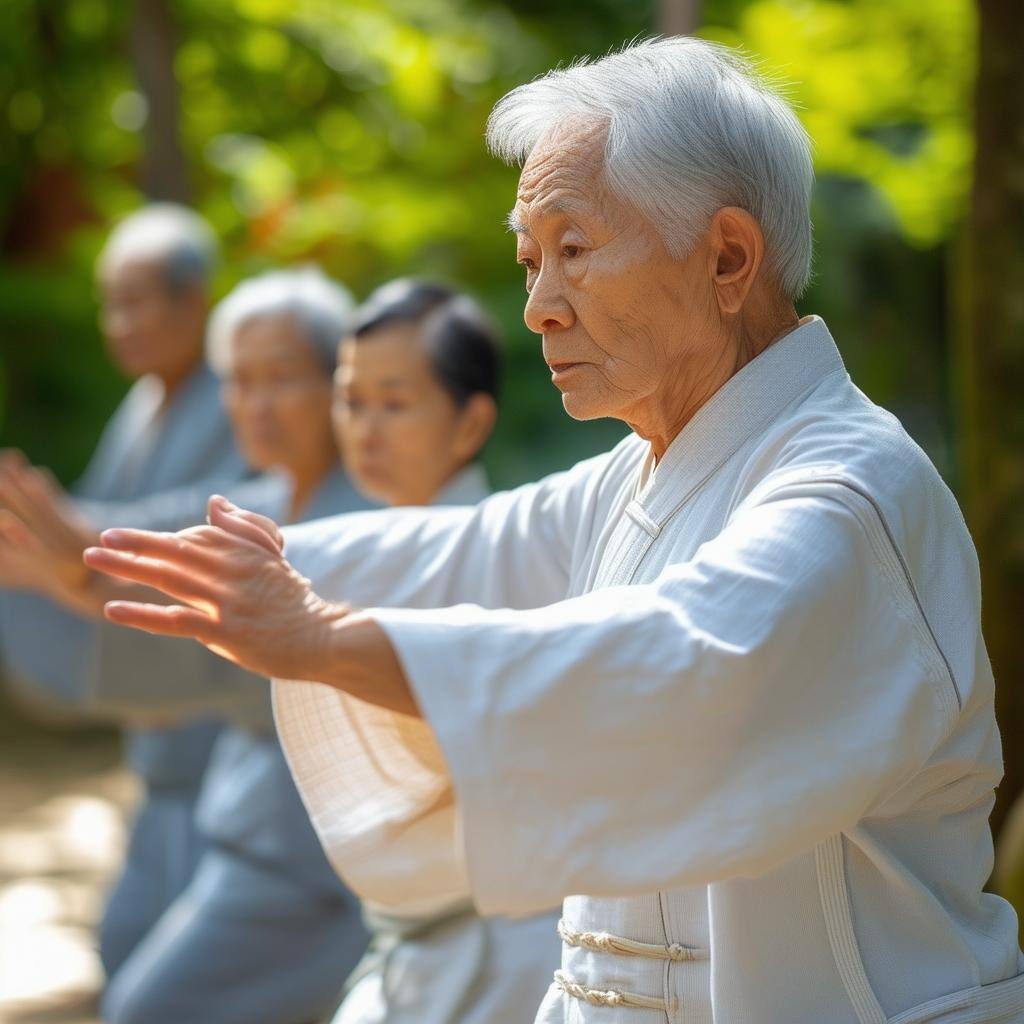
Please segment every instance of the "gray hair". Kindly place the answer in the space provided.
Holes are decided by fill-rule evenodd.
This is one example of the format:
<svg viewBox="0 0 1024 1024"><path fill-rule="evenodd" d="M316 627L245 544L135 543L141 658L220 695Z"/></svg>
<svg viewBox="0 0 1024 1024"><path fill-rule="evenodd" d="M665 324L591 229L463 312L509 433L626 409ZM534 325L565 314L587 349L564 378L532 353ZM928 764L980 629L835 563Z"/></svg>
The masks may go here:
<svg viewBox="0 0 1024 1024"><path fill-rule="evenodd" d="M208 363L219 376L226 376L230 369L230 347L233 337L245 325L260 318L292 317L315 350L327 376L332 373L336 363L337 346L348 330L354 303L348 290L328 278L315 266L291 270L272 271L247 279L234 288L214 309L207 328L206 349Z"/></svg>
<svg viewBox="0 0 1024 1024"><path fill-rule="evenodd" d="M98 268L101 274L129 260L155 261L160 264L168 287L176 294L193 287L207 287L217 263L218 247L216 236L208 223L191 209L175 203L160 202L150 204L124 218L112 231L98 259Z"/></svg>
<svg viewBox="0 0 1024 1024"><path fill-rule="evenodd" d="M592 120L607 127L605 173L612 192L631 203L662 232L667 247L675 258L687 257L715 211L725 206L741 206L757 219L765 235L767 259L787 296L796 298L807 285L811 273L812 233L809 209L813 172L809 138L793 111L743 56L723 46L687 36L636 42L594 61L584 60L514 89L497 103L488 121L487 140L492 152L511 163L524 162L535 145L567 121Z"/></svg>

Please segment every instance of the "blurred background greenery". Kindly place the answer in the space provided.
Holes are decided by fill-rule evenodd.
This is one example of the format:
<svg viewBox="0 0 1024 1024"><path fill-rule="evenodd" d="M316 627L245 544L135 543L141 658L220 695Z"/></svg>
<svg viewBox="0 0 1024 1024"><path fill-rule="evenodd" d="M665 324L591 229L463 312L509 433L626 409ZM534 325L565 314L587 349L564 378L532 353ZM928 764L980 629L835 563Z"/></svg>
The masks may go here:
<svg viewBox="0 0 1024 1024"><path fill-rule="evenodd" d="M580 54L598 54L634 36L660 31L691 31L746 48L793 99L816 144L816 278L800 309L826 317L860 386L900 416L965 502L985 568L987 632L1000 681L1012 796L1024 779L1019 729L1024 728L1024 681L1017 635L1024 601L1024 403L1020 403L1024 341L1024 30L1017 0L386 0L4 0L0 12L0 417L4 445L17 445L69 482L83 466L107 414L126 386L104 359L96 323L92 263L109 223L149 196L191 201L218 228L226 255L219 288L270 265L315 259L360 295L391 275L414 273L453 279L475 290L505 327L510 367L502 423L487 458L496 484L514 484L606 446L622 432L616 424L569 425L521 316L524 285L501 221L513 198L516 173L487 156L481 134L490 106L508 88Z"/></svg>
<svg viewBox="0 0 1024 1024"><path fill-rule="evenodd" d="M397 272L454 278L478 292L505 326L510 366L504 421L488 458L497 483L514 483L607 445L620 431L609 423L570 428L542 371L538 345L521 324L522 280L501 222L514 196L515 171L487 157L482 128L492 103L508 88L581 53L598 54L632 36L656 30L664 13L656 3L459 0L143 0L7 1L0 11L0 94L6 98L0 124L0 147L7 156L0 171L0 321L3 325L3 436L70 480L82 466L105 416L124 386L103 359L95 321L91 263L109 223L149 193L191 201L215 224L227 248L221 287L270 264L315 259L360 294ZM700 12L700 33L750 49L770 75L786 80L817 145L818 274L803 307L826 315L866 390L901 414L946 472L954 473L944 366L946 265L969 182L971 139L968 107L974 60L974 13L969 0L832 2L709 0Z"/></svg>

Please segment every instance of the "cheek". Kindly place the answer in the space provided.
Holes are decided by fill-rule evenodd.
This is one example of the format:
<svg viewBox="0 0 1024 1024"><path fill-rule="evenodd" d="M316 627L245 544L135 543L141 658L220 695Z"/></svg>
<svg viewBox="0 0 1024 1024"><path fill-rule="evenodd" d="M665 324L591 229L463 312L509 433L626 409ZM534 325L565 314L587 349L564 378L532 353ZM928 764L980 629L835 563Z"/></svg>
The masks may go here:
<svg viewBox="0 0 1024 1024"><path fill-rule="evenodd" d="M281 432L298 440L304 440L321 437L330 421L330 401L318 395L312 396L307 394L290 396L274 403L270 406L270 414Z"/></svg>
<svg viewBox="0 0 1024 1024"><path fill-rule="evenodd" d="M579 322L604 357L598 364L611 376L627 379L643 378L659 365L659 349L654 324L667 322L664 309L666 302L663 295L651 289L649 275L644 272L644 263L610 260L603 263L594 259L591 271L576 289L573 301Z"/></svg>
<svg viewBox="0 0 1024 1024"><path fill-rule="evenodd" d="M446 419L425 410L416 415L403 418L393 442L396 450L411 475L418 477L429 477L434 464L442 459L452 443L452 432Z"/></svg>

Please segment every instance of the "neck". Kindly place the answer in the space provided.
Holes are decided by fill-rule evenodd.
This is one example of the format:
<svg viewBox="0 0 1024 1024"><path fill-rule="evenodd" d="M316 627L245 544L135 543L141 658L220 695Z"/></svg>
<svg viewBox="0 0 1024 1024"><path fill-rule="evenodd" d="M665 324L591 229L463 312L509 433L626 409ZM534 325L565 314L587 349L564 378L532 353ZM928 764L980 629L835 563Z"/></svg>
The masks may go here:
<svg viewBox="0 0 1024 1024"><path fill-rule="evenodd" d="M730 378L769 347L799 325L799 318L794 307L789 303L769 315L756 319L739 316L732 325L721 324L713 343L688 358L684 357L666 377L667 385L632 416L625 419L634 432L649 442L656 462L660 460L672 442L696 414ZM708 359L708 351L715 353Z"/></svg>
<svg viewBox="0 0 1024 1024"><path fill-rule="evenodd" d="M187 361L175 366L163 368L156 373L162 383L164 391L163 400L163 406L167 405L200 365L202 354L201 350Z"/></svg>
<svg viewBox="0 0 1024 1024"><path fill-rule="evenodd" d="M332 448L319 451L303 464L289 466L288 471L294 483L289 511L289 520L293 522L299 519L317 490L336 465L338 461L336 451Z"/></svg>

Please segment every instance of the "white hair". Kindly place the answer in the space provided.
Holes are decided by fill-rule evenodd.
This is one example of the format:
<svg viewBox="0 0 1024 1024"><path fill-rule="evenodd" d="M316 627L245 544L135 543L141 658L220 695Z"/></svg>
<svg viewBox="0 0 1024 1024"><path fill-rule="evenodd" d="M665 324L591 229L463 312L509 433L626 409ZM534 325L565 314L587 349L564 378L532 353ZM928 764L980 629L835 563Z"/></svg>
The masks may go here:
<svg viewBox="0 0 1024 1024"><path fill-rule="evenodd" d="M635 42L596 60L585 60L557 69L506 94L495 107L488 122L487 140L492 152L511 163L524 162L537 142L568 122L594 122L607 128L604 171L612 192L632 204L661 231L667 247L675 258L687 257L715 211L725 206L739 206L757 218L766 239L766 257L786 295L796 298L807 285L811 272L812 234L809 209L813 172L809 138L790 106L760 77L747 59L723 46L689 36Z"/></svg>
<svg viewBox="0 0 1024 1024"><path fill-rule="evenodd" d="M218 244L214 232L205 220L189 208L175 203L159 202L150 204L124 218L112 231L99 257L98 268L102 274L129 260L155 261L160 264L169 288L178 292L190 287L207 286L217 264Z"/></svg>
<svg viewBox="0 0 1024 1024"><path fill-rule="evenodd" d="M207 362L218 375L225 376L230 372L232 339L243 326L257 319L283 317L293 318L315 351L327 376L334 370L338 343L348 330L354 306L353 298L347 289L328 278L317 267L308 266L300 269L268 272L242 281L216 306L209 320L206 341Z"/></svg>

